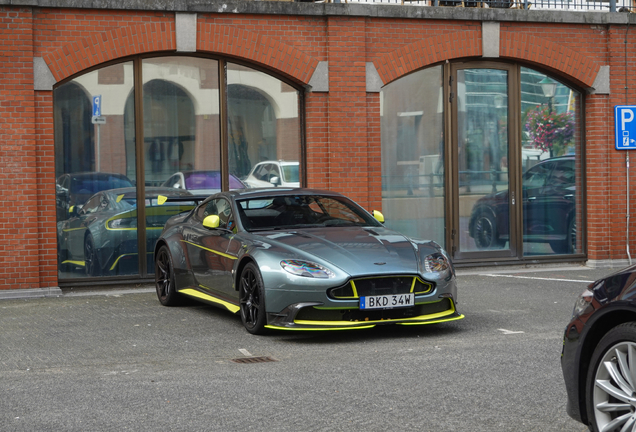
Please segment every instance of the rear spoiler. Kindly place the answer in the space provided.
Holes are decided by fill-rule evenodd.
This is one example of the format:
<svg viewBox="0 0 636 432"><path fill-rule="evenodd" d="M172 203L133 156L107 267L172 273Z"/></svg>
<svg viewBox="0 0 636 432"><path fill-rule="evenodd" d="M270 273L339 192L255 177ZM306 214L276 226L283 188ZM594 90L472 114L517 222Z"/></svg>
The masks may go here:
<svg viewBox="0 0 636 432"><path fill-rule="evenodd" d="M196 206L201 202L208 198L211 195L202 195L180 196L175 196L167 197L163 195L158 195L158 205L162 205L167 202L194 202Z"/></svg>

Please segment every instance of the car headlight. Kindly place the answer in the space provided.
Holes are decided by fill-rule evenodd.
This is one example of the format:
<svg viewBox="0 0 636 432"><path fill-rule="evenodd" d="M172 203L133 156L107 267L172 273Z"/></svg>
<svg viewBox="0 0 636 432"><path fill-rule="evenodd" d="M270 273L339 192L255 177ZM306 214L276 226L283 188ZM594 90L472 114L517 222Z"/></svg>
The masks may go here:
<svg viewBox="0 0 636 432"><path fill-rule="evenodd" d="M577 299L574 306L572 316L574 318L589 312L589 308L593 309L592 302L594 298L594 293L590 288L586 288L585 290Z"/></svg>
<svg viewBox="0 0 636 432"><path fill-rule="evenodd" d="M449 270L451 267L450 261L441 253L434 253L425 257L423 261L425 271L433 273L443 273Z"/></svg>
<svg viewBox="0 0 636 432"><path fill-rule="evenodd" d="M307 261L295 260L284 260L279 263L283 269L289 273L298 276L314 278L330 278L335 277L335 274L327 268L321 265Z"/></svg>

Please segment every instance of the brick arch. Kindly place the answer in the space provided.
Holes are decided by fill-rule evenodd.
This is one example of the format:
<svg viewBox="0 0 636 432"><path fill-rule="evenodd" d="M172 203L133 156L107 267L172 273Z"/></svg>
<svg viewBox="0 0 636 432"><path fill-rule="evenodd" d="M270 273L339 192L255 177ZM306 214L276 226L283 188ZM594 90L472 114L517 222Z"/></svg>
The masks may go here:
<svg viewBox="0 0 636 432"><path fill-rule="evenodd" d="M120 28L105 32L94 34L66 45L48 54L43 57L54 77L58 82L80 71L104 62L131 55L156 51L165 51L176 50L176 37L174 23L149 23L133 26Z"/></svg>
<svg viewBox="0 0 636 432"><path fill-rule="evenodd" d="M260 64L283 73L303 83L308 84L319 62L313 57L292 46L271 37L231 26L206 23L198 23L198 30L197 51L202 52L218 53L245 59L253 63Z"/></svg>
<svg viewBox="0 0 636 432"><path fill-rule="evenodd" d="M575 80L591 88L601 67L598 63L581 53L549 40L531 35L502 31L500 35L500 57L526 61L554 70Z"/></svg>
<svg viewBox="0 0 636 432"><path fill-rule="evenodd" d="M441 61L464 57L482 57L482 36L481 31L462 31L444 35L436 36L419 40L402 47L375 60L374 64L384 84L391 82L398 78L416 70ZM579 82L588 87L592 86L600 69L600 65L585 55L564 46L545 39L529 35L502 31L500 35L500 57L518 60L524 60L554 70Z"/></svg>
<svg viewBox="0 0 636 432"><path fill-rule="evenodd" d="M470 31L461 31L422 39L406 45L375 60L374 64L384 84L388 83L402 76L421 68L441 61L464 57L482 56L482 31L472 30Z"/></svg>
<svg viewBox="0 0 636 432"><path fill-rule="evenodd" d="M95 65L122 57L157 51L176 51L176 36L174 23L149 23L121 28L89 36L61 47L43 57L57 82ZM199 23L198 28L197 51L217 53L239 57L281 72L305 84L308 83L318 64L318 60L289 45L267 36L225 25Z"/></svg>

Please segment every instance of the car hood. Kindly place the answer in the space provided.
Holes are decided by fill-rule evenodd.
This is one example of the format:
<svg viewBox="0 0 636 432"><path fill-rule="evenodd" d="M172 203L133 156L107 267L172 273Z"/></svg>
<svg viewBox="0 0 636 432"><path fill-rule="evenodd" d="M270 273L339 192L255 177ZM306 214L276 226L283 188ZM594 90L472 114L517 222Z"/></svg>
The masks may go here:
<svg viewBox="0 0 636 432"><path fill-rule="evenodd" d="M419 268L417 251L418 246L402 234L380 227L330 227L305 229L268 231L257 235L262 241L280 252L290 253L289 259L307 259L318 258L331 264L352 275L365 275L395 273L417 273ZM437 251L430 243L423 243L419 248L431 249L429 253Z"/></svg>

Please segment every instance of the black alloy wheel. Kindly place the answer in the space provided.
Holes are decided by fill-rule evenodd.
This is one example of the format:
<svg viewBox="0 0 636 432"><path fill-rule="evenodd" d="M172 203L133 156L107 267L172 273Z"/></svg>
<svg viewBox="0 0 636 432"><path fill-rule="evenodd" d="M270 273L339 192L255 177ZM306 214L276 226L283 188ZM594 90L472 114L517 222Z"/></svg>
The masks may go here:
<svg viewBox="0 0 636 432"><path fill-rule="evenodd" d="M591 430L597 432L608 432L631 431L636 430L636 322L629 322L617 326L610 330L601 340L594 351L587 376L586 387L586 398L588 418Z"/></svg>
<svg viewBox="0 0 636 432"><path fill-rule="evenodd" d="M100 276L100 266L95 247L95 244L92 236L89 232L85 238L84 249L84 255L85 271L87 276Z"/></svg>
<svg viewBox="0 0 636 432"><path fill-rule="evenodd" d="M489 211L482 210L476 218L474 224L474 228L473 233L476 246L480 249L496 249L501 248L504 244L497 237L496 219Z"/></svg>
<svg viewBox="0 0 636 432"><path fill-rule="evenodd" d="M157 297L161 304L165 306L175 306L181 303L181 297L176 290L174 268L171 255L169 249L166 245L160 246L160 248L155 259L155 280Z"/></svg>
<svg viewBox="0 0 636 432"><path fill-rule="evenodd" d="M262 278L257 266L253 263L248 263L244 268L241 274L239 284L239 293L240 311L241 319L247 331L253 334L264 334L266 331L265 327L266 323L266 315L264 299L264 291Z"/></svg>

